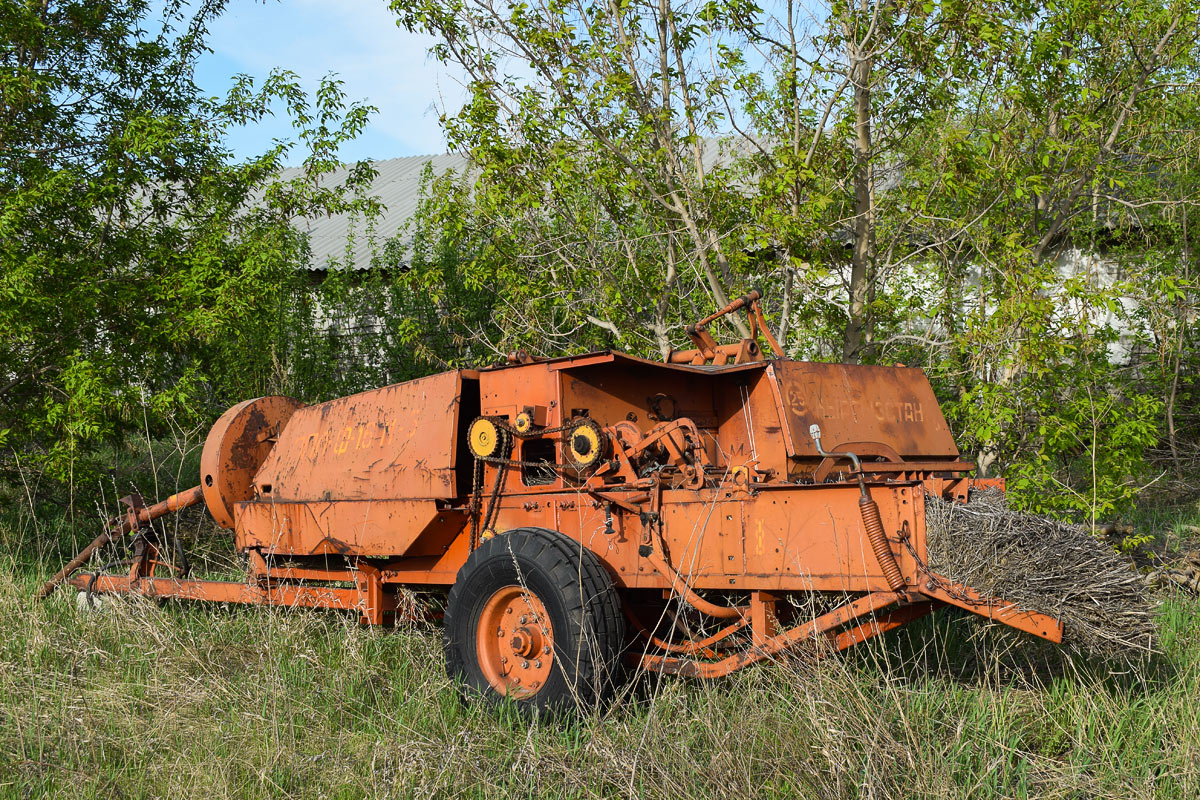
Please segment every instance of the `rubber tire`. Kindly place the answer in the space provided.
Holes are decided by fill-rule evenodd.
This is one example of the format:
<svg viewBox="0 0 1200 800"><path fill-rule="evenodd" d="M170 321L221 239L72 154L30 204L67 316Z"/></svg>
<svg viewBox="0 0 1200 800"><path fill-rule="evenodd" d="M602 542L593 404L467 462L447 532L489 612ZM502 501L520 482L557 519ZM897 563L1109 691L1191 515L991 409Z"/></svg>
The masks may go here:
<svg viewBox="0 0 1200 800"><path fill-rule="evenodd" d="M601 708L609 702L623 677L621 655L625 639L625 622L617 592L606 569L595 554L564 534L541 528L520 528L487 539L471 554L459 572L449 594L444 619L443 643L448 676L459 685L466 700L481 698L492 706L511 701L522 711L533 714ZM529 697L513 700L497 692L482 674L476 650L476 633L485 604L500 588L518 584L541 599L550 618L554 644L553 669L541 690Z"/></svg>

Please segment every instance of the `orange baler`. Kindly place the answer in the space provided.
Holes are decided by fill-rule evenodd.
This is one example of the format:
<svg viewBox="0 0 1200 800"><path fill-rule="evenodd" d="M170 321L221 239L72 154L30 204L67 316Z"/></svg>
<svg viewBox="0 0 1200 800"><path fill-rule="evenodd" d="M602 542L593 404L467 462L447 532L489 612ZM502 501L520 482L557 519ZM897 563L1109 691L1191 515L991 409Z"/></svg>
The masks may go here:
<svg viewBox="0 0 1200 800"><path fill-rule="evenodd" d="M239 404L223 414L206 437L199 486L151 507L126 497L127 511L43 589L44 594L82 565L92 550L118 536L132 535L132 556L122 574L76 575L71 583L88 593L138 593L163 598L321 607L353 611L369 624L387 624L412 603L397 603L400 589L444 595L444 640L448 670L468 691L538 709L603 701L617 684L624 666L712 678L816 640L841 650L950 603L1050 640L1061 641L1061 622L981 595L934 573L926 564L924 503L929 495L966 502L971 489L1002 484L971 478L972 465L962 461L928 381L920 369L798 362L784 359L767 332L753 292L720 313L746 308L753 335L734 345L718 345L705 330L716 315L688 329L695 346L658 362L610 351L553 359L514 356L503 366L455 370L310 406L286 397L264 397ZM249 558L245 581L196 580L169 564L153 518L203 501L218 524L234 531L237 549ZM776 357L766 358L757 341L760 329Z"/></svg>

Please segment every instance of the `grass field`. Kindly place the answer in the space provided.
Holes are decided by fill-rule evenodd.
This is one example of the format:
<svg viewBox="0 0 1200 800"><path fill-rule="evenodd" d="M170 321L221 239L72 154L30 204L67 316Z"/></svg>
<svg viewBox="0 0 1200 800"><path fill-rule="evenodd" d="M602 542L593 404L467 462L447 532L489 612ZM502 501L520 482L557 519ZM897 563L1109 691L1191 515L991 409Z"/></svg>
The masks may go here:
<svg viewBox="0 0 1200 800"><path fill-rule="evenodd" d="M1095 664L1033 639L1002 633L945 611L844 656L770 663L709 684L673 678L642 677L625 701L601 716L532 723L509 713L464 706L444 675L438 629L424 626L389 632L362 628L354 620L331 613L118 602L101 613L79 612L69 591L39 605L30 598L47 569L30 546L33 521L10 514L0 518L0 784L0 797L145 798L413 797L884 798L935 797L1200 798L1200 601L1180 593L1164 597L1160 656L1126 668ZM1195 508L1146 517L1162 532L1196 518ZM43 540L61 538L63 521L38 528Z"/></svg>

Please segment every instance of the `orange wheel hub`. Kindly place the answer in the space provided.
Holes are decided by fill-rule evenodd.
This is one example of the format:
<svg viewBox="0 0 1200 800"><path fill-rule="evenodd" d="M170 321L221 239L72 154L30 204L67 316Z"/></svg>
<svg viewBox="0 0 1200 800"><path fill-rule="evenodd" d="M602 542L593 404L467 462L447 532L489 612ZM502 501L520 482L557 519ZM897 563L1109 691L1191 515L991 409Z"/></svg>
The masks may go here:
<svg viewBox="0 0 1200 800"><path fill-rule="evenodd" d="M486 602L481 613L476 639L477 660L483 675L490 685L500 694L520 698L535 694L544 687L551 671L553 656L553 633L549 617L543 604L538 597L520 586L513 585L500 588Z"/></svg>

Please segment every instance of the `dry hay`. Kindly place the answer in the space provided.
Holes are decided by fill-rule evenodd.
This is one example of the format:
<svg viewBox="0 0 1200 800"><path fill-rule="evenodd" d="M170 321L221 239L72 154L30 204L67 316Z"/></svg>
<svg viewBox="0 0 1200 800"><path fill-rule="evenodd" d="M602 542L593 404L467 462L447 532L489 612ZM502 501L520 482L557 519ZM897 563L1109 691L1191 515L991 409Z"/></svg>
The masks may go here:
<svg viewBox="0 0 1200 800"><path fill-rule="evenodd" d="M932 497L926 499L927 540L929 567L935 572L987 595L1010 602L1021 608L1054 616L1064 622L1064 641L1080 649L1107 657L1126 655L1133 651L1151 651L1155 637L1153 602L1144 580L1134 569L1130 561L1084 527L1009 509L1001 491L973 492L966 505Z"/></svg>

